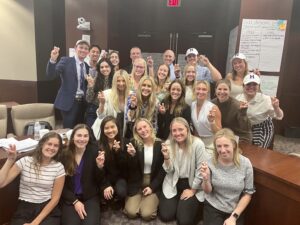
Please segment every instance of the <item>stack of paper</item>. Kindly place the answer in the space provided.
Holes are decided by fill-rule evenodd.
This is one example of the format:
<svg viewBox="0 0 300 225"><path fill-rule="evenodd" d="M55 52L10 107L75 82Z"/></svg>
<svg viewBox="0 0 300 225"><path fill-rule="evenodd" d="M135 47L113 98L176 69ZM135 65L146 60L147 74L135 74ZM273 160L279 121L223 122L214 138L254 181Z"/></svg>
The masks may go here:
<svg viewBox="0 0 300 225"><path fill-rule="evenodd" d="M12 144L16 145L16 150L19 152L24 152L29 151L35 149L38 143L38 141L34 140L30 138L29 138L19 141L12 137L11 138L5 139L0 139L0 147L2 147L6 149L8 149L10 144Z"/></svg>

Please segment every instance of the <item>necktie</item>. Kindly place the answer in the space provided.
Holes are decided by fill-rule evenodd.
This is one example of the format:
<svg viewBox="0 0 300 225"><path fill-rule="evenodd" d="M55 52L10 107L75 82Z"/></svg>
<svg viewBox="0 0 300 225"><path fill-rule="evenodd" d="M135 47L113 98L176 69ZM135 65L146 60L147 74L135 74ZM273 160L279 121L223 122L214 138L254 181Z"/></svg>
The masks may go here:
<svg viewBox="0 0 300 225"><path fill-rule="evenodd" d="M83 92L84 90L84 68L83 70L84 66L84 63L81 63L80 66L80 82L79 80L80 84L80 88Z"/></svg>

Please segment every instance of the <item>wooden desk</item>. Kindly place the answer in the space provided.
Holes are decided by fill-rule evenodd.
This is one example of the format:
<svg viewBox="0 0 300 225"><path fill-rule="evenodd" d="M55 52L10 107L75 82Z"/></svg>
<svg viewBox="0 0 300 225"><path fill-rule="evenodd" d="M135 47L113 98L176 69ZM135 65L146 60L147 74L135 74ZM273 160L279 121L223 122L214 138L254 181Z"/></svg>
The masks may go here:
<svg viewBox="0 0 300 225"><path fill-rule="evenodd" d="M6 105L8 111L7 112L7 133L14 133L13 125L12 123L11 112L12 106L20 105L16 102L12 101L8 102L0 102L0 105Z"/></svg>
<svg viewBox="0 0 300 225"><path fill-rule="evenodd" d="M290 156L277 152L260 148L252 145L242 145L243 154L250 159L254 168L254 175L256 191L247 210L246 222L245 225L300 225L300 219L300 158Z"/></svg>

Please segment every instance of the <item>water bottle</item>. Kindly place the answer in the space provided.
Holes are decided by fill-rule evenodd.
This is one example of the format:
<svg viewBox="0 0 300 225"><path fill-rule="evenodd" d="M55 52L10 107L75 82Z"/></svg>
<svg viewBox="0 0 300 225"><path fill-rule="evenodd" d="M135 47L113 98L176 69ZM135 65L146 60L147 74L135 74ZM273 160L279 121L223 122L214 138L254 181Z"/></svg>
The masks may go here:
<svg viewBox="0 0 300 225"><path fill-rule="evenodd" d="M40 133L39 133L41 129L41 125L40 125L39 121L36 121L34 125L34 138L35 140L39 140L40 138Z"/></svg>

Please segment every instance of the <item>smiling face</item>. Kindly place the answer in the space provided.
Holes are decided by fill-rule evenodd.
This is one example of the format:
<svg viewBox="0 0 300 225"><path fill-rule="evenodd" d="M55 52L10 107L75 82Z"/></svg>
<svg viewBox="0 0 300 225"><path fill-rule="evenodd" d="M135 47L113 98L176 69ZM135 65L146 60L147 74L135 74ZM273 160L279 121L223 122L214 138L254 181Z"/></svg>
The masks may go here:
<svg viewBox="0 0 300 225"><path fill-rule="evenodd" d="M171 85L170 90L170 95L172 100L175 101L179 100L182 94L182 90L183 92L181 85L178 83L175 82Z"/></svg>
<svg viewBox="0 0 300 225"><path fill-rule="evenodd" d="M196 71L194 66L188 66L185 71L186 81L189 82L193 82L195 79L196 75Z"/></svg>
<svg viewBox="0 0 300 225"><path fill-rule="evenodd" d="M140 60L139 59L135 60L133 65L135 69L135 72L134 77L137 79L139 79L144 75L145 71L146 67L145 69L145 65L143 61L144 60Z"/></svg>
<svg viewBox="0 0 300 225"><path fill-rule="evenodd" d="M171 134L174 139L179 145L184 144L186 140L188 135L188 131L185 125L179 122L173 122L171 125Z"/></svg>
<svg viewBox="0 0 300 225"><path fill-rule="evenodd" d="M78 56L79 60L83 61L89 53L89 46L87 44L83 43L79 44L75 47L75 49L76 55Z"/></svg>
<svg viewBox="0 0 300 225"><path fill-rule="evenodd" d="M114 121L110 120L112 121L105 122L107 123L104 126L104 135L110 140L114 140L118 133L118 130L117 126Z"/></svg>
<svg viewBox="0 0 300 225"><path fill-rule="evenodd" d="M73 138L74 144L77 149L85 149L89 141L89 133L87 129L86 128L83 128L76 130Z"/></svg>
<svg viewBox="0 0 300 225"><path fill-rule="evenodd" d="M257 83L253 82L249 83L245 85L244 86L244 91L247 96L251 98L253 98L259 90L259 85Z"/></svg>
<svg viewBox="0 0 300 225"><path fill-rule="evenodd" d="M141 93L142 97L149 97L151 94L153 90L152 84L150 80L144 80L144 81L141 85Z"/></svg>
<svg viewBox="0 0 300 225"><path fill-rule="evenodd" d="M186 58L187 63L190 64L195 65L197 62L197 55L193 54L189 54Z"/></svg>
<svg viewBox="0 0 300 225"><path fill-rule="evenodd" d="M199 83L196 85L195 92L197 100L203 101L203 100L207 99L208 93L208 88L206 84L204 83Z"/></svg>
<svg viewBox="0 0 300 225"><path fill-rule="evenodd" d="M152 130L151 126L145 121L142 120L138 122L136 126L136 131L138 135L139 135L142 140L147 140L151 138Z"/></svg>
<svg viewBox="0 0 300 225"><path fill-rule="evenodd" d="M171 50L166 50L164 54L163 55L163 60L166 65L168 65L172 64L175 59L175 55L173 51Z"/></svg>
<svg viewBox="0 0 300 225"><path fill-rule="evenodd" d="M232 62L232 66L235 71L239 74L244 74L246 69L246 65L245 60L237 58L235 58Z"/></svg>
<svg viewBox="0 0 300 225"><path fill-rule="evenodd" d="M215 140L216 152L217 150L218 156L218 160L224 162L229 162L233 161L234 148L233 144L231 140L223 136Z"/></svg>
<svg viewBox="0 0 300 225"><path fill-rule="evenodd" d="M103 61L100 65L100 73L104 75L105 76L109 76L111 72L111 68L107 62Z"/></svg>
<svg viewBox="0 0 300 225"><path fill-rule="evenodd" d="M141 49L135 47L131 49L130 52L130 57L133 63L135 60L135 59L140 58L141 58Z"/></svg>
<svg viewBox="0 0 300 225"><path fill-rule="evenodd" d="M98 47L92 47L90 50L89 55L90 59L95 62L97 62L99 59L100 55L100 51Z"/></svg>
<svg viewBox="0 0 300 225"><path fill-rule="evenodd" d="M157 76L159 80L165 80L167 78L169 70L169 67L168 66L163 64L164 65L160 65L157 73Z"/></svg>
<svg viewBox="0 0 300 225"><path fill-rule="evenodd" d="M216 95L218 99L220 102L224 102L228 100L229 99L230 91L229 87L224 83L219 84L216 88Z"/></svg>
<svg viewBox="0 0 300 225"><path fill-rule="evenodd" d="M113 52L110 56L110 60L113 66L115 66L119 64L120 60L119 59L119 55L118 54L114 52L114 54Z"/></svg>
<svg viewBox="0 0 300 225"><path fill-rule="evenodd" d="M43 144L42 149L42 154L44 159L52 159L58 152L60 145L59 139L55 137L51 138L50 138Z"/></svg>

